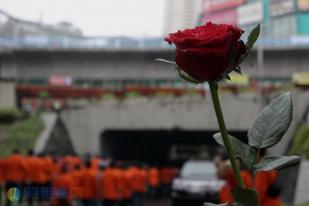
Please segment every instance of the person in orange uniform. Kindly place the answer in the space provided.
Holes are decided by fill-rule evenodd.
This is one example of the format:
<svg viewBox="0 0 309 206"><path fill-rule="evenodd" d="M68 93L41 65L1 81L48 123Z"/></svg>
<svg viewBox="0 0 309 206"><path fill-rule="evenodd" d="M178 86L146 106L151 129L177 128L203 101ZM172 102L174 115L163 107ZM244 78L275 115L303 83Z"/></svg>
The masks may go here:
<svg viewBox="0 0 309 206"><path fill-rule="evenodd" d="M135 194L134 201L136 206L143 206L144 204L145 193L147 192L147 182L148 182L147 178L147 174L146 169L141 166L143 165L138 165L138 169L134 177L135 177L134 182L134 188Z"/></svg>
<svg viewBox="0 0 309 206"><path fill-rule="evenodd" d="M103 183L105 176L105 170L107 166L106 164L102 163L99 165L99 169L96 175L96 186L95 184L97 195L97 199L100 203L101 201L101 205L104 205L104 198L103 187Z"/></svg>
<svg viewBox="0 0 309 206"><path fill-rule="evenodd" d="M91 160L92 168L97 171L99 168L100 164L102 160L100 156L98 155L94 156Z"/></svg>
<svg viewBox="0 0 309 206"><path fill-rule="evenodd" d="M282 202L280 196L280 190L281 190L280 186L276 184L278 173L276 170L272 170L268 171L261 171L256 174L254 178L254 187L258 194L259 200L259 205L264 206L281 206ZM260 154L259 161L260 162L262 162L265 155L266 155L266 151L265 149L261 149L259 153Z"/></svg>
<svg viewBox="0 0 309 206"><path fill-rule="evenodd" d="M83 189L83 196L82 201L84 206L93 206L96 204L96 200L97 196L96 189L95 184L96 186L96 171L92 168L91 161L86 161L85 163L85 167L82 171L81 181L81 185Z"/></svg>
<svg viewBox="0 0 309 206"><path fill-rule="evenodd" d="M154 198L157 194L157 190L159 185L159 170L157 168L153 167L152 166L149 170L148 174L149 176L149 180L148 185L149 183L149 189L150 197Z"/></svg>
<svg viewBox="0 0 309 206"><path fill-rule="evenodd" d="M118 194L117 203L120 204L122 203L124 196L123 198L124 192L124 188L125 190L124 185L123 179L122 175L123 176L120 165L121 165L120 162L116 162L115 165L115 167L113 169L114 174L116 177L116 181L118 192L117 190Z"/></svg>
<svg viewBox="0 0 309 206"><path fill-rule="evenodd" d="M68 171L68 168L65 166L64 165L61 169L59 176L58 176L54 179L52 184L54 193L53 205L58 206L70 206L71 204L71 200L72 200L70 196L70 186L71 188L73 184L73 180L71 176Z"/></svg>
<svg viewBox="0 0 309 206"><path fill-rule="evenodd" d="M24 159L27 166L27 177L28 179L27 186L24 192L25 193L24 195L28 203L28 205L32 205L34 200L39 197L36 196L36 192L34 192L34 188L38 186L36 183L37 173L39 171L40 171L38 167L39 167L38 158L34 155L33 150L29 150L28 153L28 154Z"/></svg>
<svg viewBox="0 0 309 206"><path fill-rule="evenodd" d="M132 197L132 187L129 174L126 169L123 163L118 162L115 172L117 178L117 182L119 190L119 205L122 206L126 206L130 204Z"/></svg>
<svg viewBox="0 0 309 206"><path fill-rule="evenodd" d="M219 194L220 198L220 203L230 203L234 202L234 199L231 192L233 189L237 187L237 182L235 177L231 166L229 162L230 161L225 161L219 170L219 177L220 177L227 182L225 184L222 188ZM249 188L251 184L251 177L247 172L243 171L242 170L240 174L246 188Z"/></svg>
<svg viewBox="0 0 309 206"><path fill-rule="evenodd" d="M74 192L75 191L80 191L80 188L82 191L82 183L83 171L80 164L76 164L74 167L74 170L70 172L71 177L73 181L72 184ZM81 193L79 192L78 192L74 194L74 197L72 197L77 204L78 206L83 197Z"/></svg>
<svg viewBox="0 0 309 206"><path fill-rule="evenodd" d="M19 150L14 150L12 155L6 159L5 160L3 164L4 166L4 175L6 183L5 190L6 191L7 191L11 188L18 188L22 193L22 186L25 181L26 181L27 171L27 167L23 158L20 154ZM7 206L11 205L11 201L7 199L6 204Z"/></svg>
<svg viewBox="0 0 309 206"><path fill-rule="evenodd" d="M101 185L103 194L102 193L104 200L104 206L115 206L118 201L120 196L118 180L117 179L117 174L115 172L115 166L114 162L111 162L111 163L106 169L104 172L104 176L101 183L98 183Z"/></svg>
<svg viewBox="0 0 309 206"><path fill-rule="evenodd" d="M218 152L214 157L214 161L213 159L216 168L217 168L219 178L225 180L225 183L219 192L219 199L220 203L224 204L225 203L230 203L234 202L234 199L231 192L236 186L237 188L237 182L230 164L228 158L225 153L221 151L222 152ZM241 171L241 177L246 187L249 188L251 184L251 176L245 171Z"/></svg>
<svg viewBox="0 0 309 206"><path fill-rule="evenodd" d="M131 180L131 176L129 171L126 166L123 165L122 168L122 173L123 191L123 199L121 204L119 205L123 206L127 206L131 204L132 203L133 191Z"/></svg>
<svg viewBox="0 0 309 206"><path fill-rule="evenodd" d="M162 186L162 191L164 196L169 196L170 194L170 189L172 180L174 177L176 172L175 171L172 167L168 166L164 166L166 167L161 168L160 173L160 179Z"/></svg>

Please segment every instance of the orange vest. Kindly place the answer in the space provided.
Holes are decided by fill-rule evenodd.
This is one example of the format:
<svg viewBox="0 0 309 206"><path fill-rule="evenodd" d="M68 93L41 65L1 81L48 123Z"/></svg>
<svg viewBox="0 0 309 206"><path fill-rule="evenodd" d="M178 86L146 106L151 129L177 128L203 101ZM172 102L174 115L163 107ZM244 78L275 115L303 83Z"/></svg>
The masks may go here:
<svg viewBox="0 0 309 206"><path fill-rule="evenodd" d="M44 157L40 159L43 161L44 165L45 181L47 182L51 182L52 180L54 171L52 170L54 169L53 162L52 158L47 156L48 157Z"/></svg>
<svg viewBox="0 0 309 206"><path fill-rule="evenodd" d="M134 187L135 191L141 193L145 193L147 189L147 182L148 182L147 178L147 174L145 170L143 169L138 169L135 176L134 177Z"/></svg>
<svg viewBox="0 0 309 206"><path fill-rule="evenodd" d="M153 167L154 168L150 168L149 173L149 185L153 187L157 187L159 184L159 173L158 169L157 169Z"/></svg>
<svg viewBox="0 0 309 206"><path fill-rule="evenodd" d="M234 199L231 192L236 186L237 188L237 182L233 172L231 168L223 178L226 181L224 186L223 186L219 192L220 203L224 204L225 203L230 203L234 202ZM243 181L246 188L250 188L251 186L251 177L249 173L245 171L241 171L241 177Z"/></svg>
<svg viewBox="0 0 309 206"><path fill-rule="evenodd" d="M98 170L99 169L99 165L101 161L101 158L97 157L95 157L91 159L91 165L94 170Z"/></svg>
<svg viewBox="0 0 309 206"><path fill-rule="evenodd" d="M81 180L81 185L83 189L83 199L92 200L90 199L95 199L97 195L96 192L96 186L95 188L96 182L96 171L95 171L91 168L86 168L84 169L83 170Z"/></svg>
<svg viewBox="0 0 309 206"><path fill-rule="evenodd" d="M28 179L30 182L34 182L36 178L36 174L38 167L37 157L33 156L28 156L24 158L25 162L25 163L27 166L27 175Z"/></svg>
<svg viewBox="0 0 309 206"><path fill-rule="evenodd" d="M121 198L128 199L132 196L132 191L130 177L128 171L120 169L117 169L116 171L118 186L119 190L119 194Z"/></svg>
<svg viewBox="0 0 309 206"><path fill-rule="evenodd" d="M127 170L123 170L123 174L124 188L124 198L127 198L128 199L132 197L132 194L133 190L131 182L131 176L129 171Z"/></svg>
<svg viewBox="0 0 309 206"><path fill-rule="evenodd" d="M45 166L45 162L42 158L38 157L36 159L36 167L32 172L34 176L34 182L38 184L45 184L48 180L47 174L46 170L47 170Z"/></svg>
<svg viewBox="0 0 309 206"><path fill-rule="evenodd" d="M59 205L60 201L60 199L64 199L70 202L70 200L75 198L73 195L73 198L70 192L73 184L73 180L71 178L70 174L66 173L62 173L64 174L60 174L57 178L54 179L52 183L54 192L56 192L55 195L56 195L53 201L53 205ZM59 196L59 192L62 190L63 190L67 192L65 197L61 196Z"/></svg>
<svg viewBox="0 0 309 206"><path fill-rule="evenodd" d="M77 187L81 187L82 185L82 179L83 173L82 169L78 170L75 170L70 172L71 177L73 181L73 186Z"/></svg>
<svg viewBox="0 0 309 206"><path fill-rule="evenodd" d="M117 175L114 170L114 169L109 168L104 171L104 175L102 179L101 183L98 184L102 186L102 192L101 196L102 196L107 200L112 200L114 201L119 199L119 187L117 179Z"/></svg>
<svg viewBox="0 0 309 206"><path fill-rule="evenodd" d="M21 155L17 154L13 154L4 161L4 168L5 168L4 172L4 176L6 181L11 182L22 183L26 181L27 173L27 167L25 163L25 161Z"/></svg>

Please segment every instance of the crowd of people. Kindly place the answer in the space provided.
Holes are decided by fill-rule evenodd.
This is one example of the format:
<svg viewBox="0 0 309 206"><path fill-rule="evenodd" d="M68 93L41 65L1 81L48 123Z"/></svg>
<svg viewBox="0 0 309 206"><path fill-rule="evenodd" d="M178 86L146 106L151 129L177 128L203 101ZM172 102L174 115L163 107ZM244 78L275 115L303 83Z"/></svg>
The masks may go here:
<svg viewBox="0 0 309 206"><path fill-rule="evenodd" d="M104 158L97 156L92 157L89 155L83 158L72 155L57 157L53 155L35 154L30 150L26 156L20 154L17 149L9 157L0 159L0 197L5 197L5 201L0 199L0 206L4 201L7 206L14 204L32 205L77 206L143 206L145 197L154 198L160 195L169 196L169 191L172 180L177 174L177 169L167 165L159 167L149 166L145 164L134 162L114 161L109 158ZM258 194L259 202L261 206L281 206L280 191L280 187L277 183L278 172L274 170L263 172L259 172L252 178L251 172L244 169L240 173L246 188L254 187ZM217 176L226 182L219 192L219 198L221 203L233 203L234 199L231 191L238 186L230 164L226 155L222 152L218 152L214 159L214 163L217 169ZM260 157L259 161L263 161L264 151L260 151Z"/></svg>
<svg viewBox="0 0 309 206"><path fill-rule="evenodd" d="M81 158L77 156L71 156L58 157L42 154L36 155L30 150L26 156L21 155L17 149L10 156L4 159L0 159L0 186L2 190L1 194L5 192L5 204L9 206L13 203L19 204L21 203L29 205L49 205L62 206L73 205L92 206L96 205L113 206L126 206L130 205L137 206L143 206L145 196L156 197L159 193L167 195L172 180L176 174L176 170L170 166L154 167L148 167L146 164L125 162L121 161L115 162L108 158L102 158L98 156Z"/></svg>

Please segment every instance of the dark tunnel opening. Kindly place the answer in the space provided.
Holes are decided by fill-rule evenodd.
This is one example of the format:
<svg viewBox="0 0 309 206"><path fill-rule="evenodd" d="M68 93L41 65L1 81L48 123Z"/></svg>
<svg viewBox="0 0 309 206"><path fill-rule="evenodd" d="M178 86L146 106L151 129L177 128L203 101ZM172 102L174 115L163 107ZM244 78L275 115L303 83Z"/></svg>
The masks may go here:
<svg viewBox="0 0 309 206"><path fill-rule="evenodd" d="M194 130L182 130L178 129L166 130L135 130L119 129L117 130L105 130L101 136L101 151L103 156L109 156L116 160L135 161L143 162L152 165L161 165L166 163L170 163L180 165L185 161L189 159L211 159L214 154L218 149L218 145L212 137L212 135L218 131ZM247 131L233 131L229 133L244 142L247 142Z"/></svg>

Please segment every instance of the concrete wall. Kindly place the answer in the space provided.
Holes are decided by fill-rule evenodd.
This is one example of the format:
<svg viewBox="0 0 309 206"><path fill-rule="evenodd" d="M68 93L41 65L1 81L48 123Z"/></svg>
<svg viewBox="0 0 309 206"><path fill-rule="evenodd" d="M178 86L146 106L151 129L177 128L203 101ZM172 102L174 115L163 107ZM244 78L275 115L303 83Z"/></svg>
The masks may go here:
<svg viewBox="0 0 309 206"><path fill-rule="evenodd" d="M0 79L0 108L14 107L16 106L15 91L15 84L14 82L6 81L1 81Z"/></svg>
<svg viewBox="0 0 309 206"><path fill-rule="evenodd" d="M179 128L185 130L218 130L217 120L216 120L210 96L208 94L205 98L199 97L165 98L130 100L124 102L118 103L107 102L99 105L90 105L82 109L63 111L61 117L67 129L73 144L77 152L81 154L87 152L97 153L100 149L100 135L107 129L167 129ZM220 96L227 126L229 130L240 131L247 131L251 123L260 109L264 106L259 100L258 94L243 94L236 96L223 92ZM290 142L308 104L309 100L309 92L306 93L295 91L293 93L294 111L292 123L288 131L283 138L281 142L270 150L270 154L282 154L288 149Z"/></svg>
<svg viewBox="0 0 309 206"><path fill-rule="evenodd" d="M121 103L108 103L97 105L89 106L79 110L63 111L61 117L66 126L76 151L81 154L86 152L99 153L100 140L100 136L105 129L168 129L178 128L185 130L218 130L217 121L212 107L211 98L207 96L206 98L197 97L195 98L169 98L146 100L148 99L134 100L128 101ZM230 94L226 94L221 96L223 110L226 115L226 122L228 129L235 130L245 131L261 107L254 94L245 94L236 97Z"/></svg>
<svg viewBox="0 0 309 206"><path fill-rule="evenodd" d="M156 58L174 59L174 54L173 50L135 50L119 51L115 50L67 51L45 51L13 51L0 54L1 69L0 74L3 78L43 78L47 79L52 75L67 75L71 76L75 79L116 79L177 79L173 65L155 61ZM262 75L268 78L272 77L277 78L290 78L293 73L299 71L304 71L308 70L309 60L309 50L305 49L268 50L264 50L264 67L263 71L259 71L256 59L256 52L252 52L247 60L242 65L243 71L253 76L257 77Z"/></svg>

